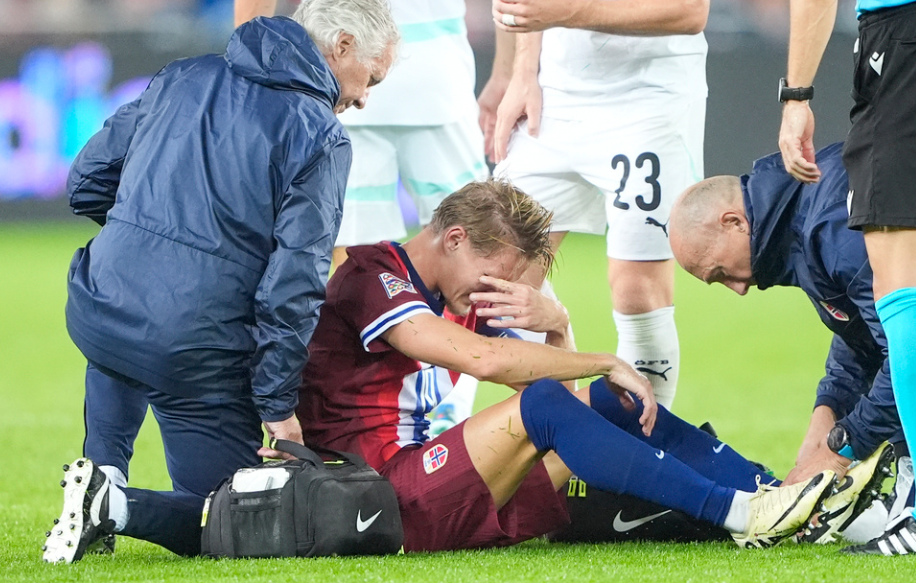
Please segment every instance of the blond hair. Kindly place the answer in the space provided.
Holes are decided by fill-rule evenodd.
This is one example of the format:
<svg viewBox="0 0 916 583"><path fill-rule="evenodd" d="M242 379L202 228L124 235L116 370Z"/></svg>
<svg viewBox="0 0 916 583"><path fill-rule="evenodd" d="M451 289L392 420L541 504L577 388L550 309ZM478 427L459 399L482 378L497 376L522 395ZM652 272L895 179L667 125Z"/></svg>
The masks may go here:
<svg viewBox="0 0 916 583"><path fill-rule="evenodd" d="M527 261L541 263L545 270L549 270L554 258L549 238L550 226L553 214L508 181L490 178L484 181L472 182L446 197L434 212L430 225L434 233L440 233L453 226L460 226L465 229L472 246L481 256L491 256L507 246L518 250Z"/></svg>

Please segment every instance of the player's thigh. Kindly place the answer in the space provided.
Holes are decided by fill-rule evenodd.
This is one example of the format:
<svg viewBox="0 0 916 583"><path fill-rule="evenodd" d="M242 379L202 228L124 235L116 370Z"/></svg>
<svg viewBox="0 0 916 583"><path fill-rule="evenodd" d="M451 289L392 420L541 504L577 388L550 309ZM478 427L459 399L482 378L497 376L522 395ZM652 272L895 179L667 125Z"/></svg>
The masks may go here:
<svg viewBox="0 0 916 583"><path fill-rule="evenodd" d="M534 446L529 439L522 420L519 406L521 394L515 394L507 399L488 408L470 417L464 424L464 441L470 458L477 472L489 488L498 508L503 506L513 495L529 472L543 456Z"/></svg>
<svg viewBox="0 0 916 583"><path fill-rule="evenodd" d="M348 179L341 225L335 246L340 247L373 243L383 240L394 240L407 236L398 199L398 176L396 152L391 139L391 128L384 126L356 126L348 129L353 151L353 159Z"/></svg>
<svg viewBox="0 0 916 583"><path fill-rule="evenodd" d="M582 125L574 122L544 118L538 137L528 136L526 123L521 123L513 135L507 158L496 167L493 175L507 179L554 214L551 228L553 232L576 232L592 234L604 234L606 227L604 212L604 198L601 191L581 177L573 167L571 153Z"/></svg>
<svg viewBox="0 0 916 583"><path fill-rule="evenodd" d="M397 131L396 146L399 172L405 188L411 195L417 208L418 217L422 225L429 224L433 212L445 197L470 182L486 178L489 172L484 160L483 137L476 119L469 118L437 126L401 126Z"/></svg>
<svg viewBox="0 0 916 583"><path fill-rule="evenodd" d="M705 100L673 104L669 110L640 115L610 116L608 120L594 123L583 136L583 147L578 152L577 161L580 174L605 193L605 211L608 228L607 253L610 258L631 261L656 261L672 259L668 236L668 219L673 202L684 189L703 178L702 126L704 122Z"/></svg>
<svg viewBox="0 0 916 583"><path fill-rule="evenodd" d="M205 497L222 480L241 468L257 465L261 460L257 454L263 438L260 420L249 395L236 395L223 397L195 398L178 397L150 389L147 395L160 428L169 473L175 490Z"/></svg>

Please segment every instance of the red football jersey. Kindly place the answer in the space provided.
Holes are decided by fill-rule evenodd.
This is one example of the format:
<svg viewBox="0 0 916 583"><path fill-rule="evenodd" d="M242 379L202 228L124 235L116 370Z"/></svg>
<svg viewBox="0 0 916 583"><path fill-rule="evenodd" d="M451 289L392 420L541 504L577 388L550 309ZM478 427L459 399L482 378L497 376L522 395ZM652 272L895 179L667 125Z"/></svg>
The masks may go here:
<svg viewBox="0 0 916 583"><path fill-rule="evenodd" d="M349 258L331 278L317 328L309 345L310 359L304 371L297 414L302 425L304 441L358 454L377 469L403 447L422 444L427 440L429 423L426 416L453 388L460 374L409 358L391 347L380 337L386 330L418 314L444 315L442 302L431 294L416 275L405 254L395 243L380 243L375 245L351 247L348 251ZM444 316L471 330L475 329L477 318L472 309L466 317Z"/></svg>

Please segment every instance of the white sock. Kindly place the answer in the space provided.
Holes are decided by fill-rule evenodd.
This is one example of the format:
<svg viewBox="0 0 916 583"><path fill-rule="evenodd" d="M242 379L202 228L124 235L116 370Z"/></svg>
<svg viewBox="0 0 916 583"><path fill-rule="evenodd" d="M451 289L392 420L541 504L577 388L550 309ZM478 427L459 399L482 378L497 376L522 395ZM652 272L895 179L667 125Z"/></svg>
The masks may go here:
<svg viewBox="0 0 916 583"><path fill-rule="evenodd" d="M120 532L124 529L129 518L129 508L125 491L112 483L109 489L109 518L115 522L115 532Z"/></svg>
<svg viewBox="0 0 916 583"><path fill-rule="evenodd" d="M675 398L679 368L679 345L674 316L674 307L670 306L642 314L624 315L614 310L613 314L618 334L617 356L632 365L649 379L658 403L670 409Z"/></svg>
<svg viewBox="0 0 916 583"><path fill-rule="evenodd" d="M748 529L749 511L749 500L755 495L749 492L737 490L724 522L723 527L733 533L743 533Z"/></svg>
<svg viewBox="0 0 916 583"><path fill-rule="evenodd" d="M106 465L104 466L99 466L100 470L107 475L111 483L121 488L127 488L127 478L125 474L115 466Z"/></svg>
<svg viewBox="0 0 916 583"><path fill-rule="evenodd" d="M110 481L111 485L109 489L109 518L116 522L115 532L119 532L123 530L129 518L129 509L126 494L122 489L127 487L127 479L124 473L114 466L99 466L99 469L107 475Z"/></svg>

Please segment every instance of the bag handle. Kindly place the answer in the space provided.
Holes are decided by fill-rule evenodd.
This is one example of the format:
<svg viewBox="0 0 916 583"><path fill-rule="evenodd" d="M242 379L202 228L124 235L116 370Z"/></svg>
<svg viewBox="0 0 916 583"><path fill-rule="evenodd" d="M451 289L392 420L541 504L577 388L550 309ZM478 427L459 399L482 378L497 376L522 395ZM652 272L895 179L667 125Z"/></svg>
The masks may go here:
<svg viewBox="0 0 916 583"><path fill-rule="evenodd" d="M298 459L310 461L318 465L322 465L325 463L315 451L329 454L338 459L344 459L361 469L365 469L369 468L368 464L358 455L346 452L342 452L318 446L312 445L308 447L293 441L275 438L271 440L270 445L271 448L297 457Z"/></svg>

